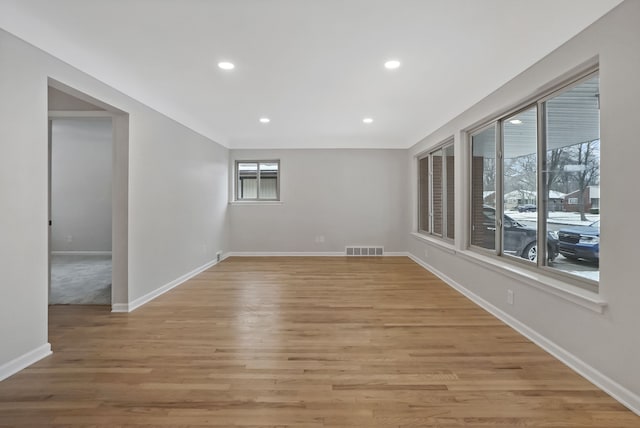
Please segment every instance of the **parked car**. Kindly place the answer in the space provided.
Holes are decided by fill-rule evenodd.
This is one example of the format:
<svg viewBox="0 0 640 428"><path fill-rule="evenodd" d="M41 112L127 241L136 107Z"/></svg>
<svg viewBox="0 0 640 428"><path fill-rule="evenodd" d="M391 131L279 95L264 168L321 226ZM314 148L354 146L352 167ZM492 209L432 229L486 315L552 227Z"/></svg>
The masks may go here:
<svg viewBox="0 0 640 428"><path fill-rule="evenodd" d="M593 262L599 262L599 233L600 235L599 220L587 226L576 226L563 228L558 231L559 245L559 252L565 257L569 259L581 259Z"/></svg>
<svg viewBox="0 0 640 428"><path fill-rule="evenodd" d="M525 204L523 205L518 205L516 208L518 212L535 212L538 210L537 209L536 205L532 204Z"/></svg>
<svg viewBox="0 0 640 428"><path fill-rule="evenodd" d="M503 223L504 241L503 253L516 256L533 261L537 261L537 229L523 225L507 215L504 215ZM486 248L495 248L495 232L496 228L495 217L495 208L488 206L484 206L483 208L484 246ZM558 256L558 237L556 232L547 232L547 258L551 262Z"/></svg>

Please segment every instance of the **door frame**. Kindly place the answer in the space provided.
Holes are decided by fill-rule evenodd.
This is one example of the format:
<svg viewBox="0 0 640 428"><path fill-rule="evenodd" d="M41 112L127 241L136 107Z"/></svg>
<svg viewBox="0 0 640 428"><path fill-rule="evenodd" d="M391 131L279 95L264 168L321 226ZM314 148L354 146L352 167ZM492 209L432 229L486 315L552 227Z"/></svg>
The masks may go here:
<svg viewBox="0 0 640 428"><path fill-rule="evenodd" d="M111 117L112 121L112 237L112 269L111 304L112 312L128 312L129 291L128 286L128 199L129 177L129 114L60 82L49 78L47 85L71 96L96 106L96 110L48 110L48 129L49 127L48 147L49 153L48 174L49 178L48 189L48 247L49 252L48 263L49 276L48 281L48 296L50 292L51 276L51 163L51 127L52 119L63 118Z"/></svg>

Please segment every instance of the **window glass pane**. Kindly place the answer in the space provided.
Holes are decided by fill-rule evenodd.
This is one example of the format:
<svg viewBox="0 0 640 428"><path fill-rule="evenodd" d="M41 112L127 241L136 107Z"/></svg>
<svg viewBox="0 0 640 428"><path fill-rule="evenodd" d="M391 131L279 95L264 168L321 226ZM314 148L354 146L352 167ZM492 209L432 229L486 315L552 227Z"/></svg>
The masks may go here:
<svg viewBox="0 0 640 428"><path fill-rule="evenodd" d="M275 200L278 199L277 189L278 189L277 183L278 179L278 163L274 162L268 163L260 163L260 180L259 199L271 199Z"/></svg>
<svg viewBox="0 0 640 428"><path fill-rule="evenodd" d="M493 126L472 136L472 163L471 167L472 181L472 187L471 192L472 196L471 219L472 223L471 238L471 244L489 249L495 249L495 237L496 223L495 219L496 185L496 136L495 127Z"/></svg>
<svg viewBox="0 0 640 428"><path fill-rule="evenodd" d="M258 167L257 163L237 163L237 197L239 200L246 199L255 199L258 197L257 192L257 173Z"/></svg>
<svg viewBox="0 0 640 428"><path fill-rule="evenodd" d="M503 194L504 217L502 231L503 235L503 254L524 258L533 262L537 261L537 149L537 107L530 109L508 118L503 121Z"/></svg>
<svg viewBox="0 0 640 428"><path fill-rule="evenodd" d="M595 77L562 93L546 102L546 142L547 146L545 183L548 189L545 196L547 208L546 217L548 246L557 249L560 253L550 265L554 268L574 275L598 281L599 277L600 199L600 136L599 103L599 78Z"/></svg>
<svg viewBox="0 0 640 428"><path fill-rule="evenodd" d="M428 156L419 160L419 212L418 227L420 231L429 232L429 160Z"/></svg>
<svg viewBox="0 0 640 428"><path fill-rule="evenodd" d="M437 235L442 235L443 227L443 150L438 150L432 154L432 204L433 226L433 233Z"/></svg>
<svg viewBox="0 0 640 428"><path fill-rule="evenodd" d="M454 224L455 214L455 204L454 157L454 148L452 144L444 149L445 155L446 185L446 209L447 207L446 236L451 239L454 239L455 235L455 228Z"/></svg>

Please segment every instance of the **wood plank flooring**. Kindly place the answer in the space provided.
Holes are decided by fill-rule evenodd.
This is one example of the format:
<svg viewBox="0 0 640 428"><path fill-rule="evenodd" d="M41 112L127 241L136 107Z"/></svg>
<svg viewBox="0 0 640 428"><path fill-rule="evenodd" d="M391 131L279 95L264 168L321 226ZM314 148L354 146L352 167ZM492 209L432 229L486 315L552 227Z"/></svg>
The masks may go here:
<svg viewBox="0 0 640 428"><path fill-rule="evenodd" d="M405 257L339 258L230 258L130 314L112 314L106 307L76 306L51 306L50 311L50 340L55 354L0 383L0 426L42 427L175 427L198 426L237 427L442 427L640 427L640 418L507 326Z"/></svg>

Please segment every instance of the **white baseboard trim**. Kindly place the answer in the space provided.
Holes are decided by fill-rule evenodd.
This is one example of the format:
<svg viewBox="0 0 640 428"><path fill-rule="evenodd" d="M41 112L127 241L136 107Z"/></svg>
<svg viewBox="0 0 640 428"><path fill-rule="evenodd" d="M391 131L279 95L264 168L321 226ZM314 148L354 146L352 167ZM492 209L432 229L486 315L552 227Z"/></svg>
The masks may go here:
<svg viewBox="0 0 640 428"><path fill-rule="evenodd" d="M227 253L227 257L299 257L336 257L347 256L344 252L259 252L241 251L239 252L233 252ZM408 256L408 252L385 252L382 256ZM382 257L380 256L348 256L349 257L365 257L369 258Z"/></svg>
<svg viewBox="0 0 640 428"><path fill-rule="evenodd" d="M9 377L40 360L52 354L50 343L47 343L14 359L0 366L0 381L1 381Z"/></svg>
<svg viewBox="0 0 640 428"><path fill-rule="evenodd" d="M52 256L53 255L90 255L88 256L96 255L94 256L101 255L112 255L112 251L51 251Z"/></svg>
<svg viewBox="0 0 640 428"><path fill-rule="evenodd" d="M116 312L120 313L127 312L131 312L143 305L163 294L187 281L191 278L217 264L217 260L213 260L187 273L157 289L142 296L129 303L116 303L112 304L112 312ZM225 259L227 256L221 257L221 261Z"/></svg>
<svg viewBox="0 0 640 428"><path fill-rule="evenodd" d="M615 399L640 417L640 396L629 390L558 345L492 304L466 288L435 268L412 254L406 254L415 262L438 277L450 286L536 344Z"/></svg>
<svg viewBox="0 0 640 428"><path fill-rule="evenodd" d="M112 311L110 312L119 313L125 313L129 312L129 304L125 303L112 303Z"/></svg>

